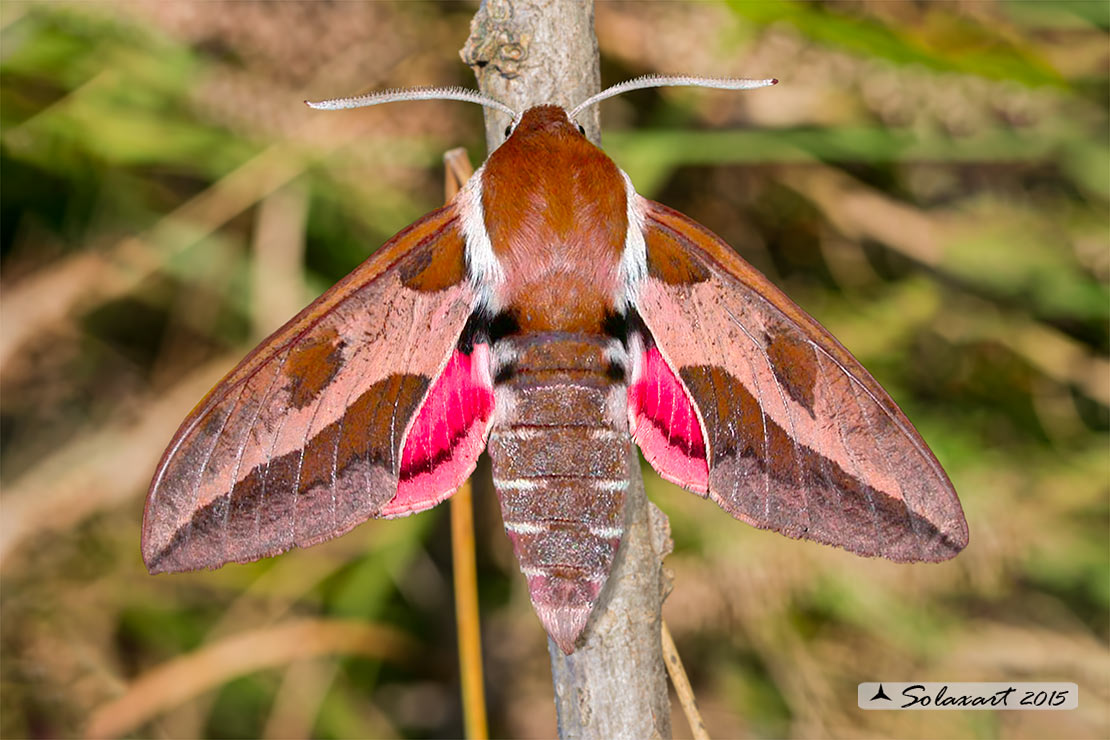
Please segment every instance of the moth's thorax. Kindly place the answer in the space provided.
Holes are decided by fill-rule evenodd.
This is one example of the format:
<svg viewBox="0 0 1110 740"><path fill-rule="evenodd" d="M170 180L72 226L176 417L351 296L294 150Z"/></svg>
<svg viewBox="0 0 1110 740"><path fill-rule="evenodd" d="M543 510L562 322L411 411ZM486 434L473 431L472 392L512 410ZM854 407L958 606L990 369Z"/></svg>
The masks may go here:
<svg viewBox="0 0 1110 740"><path fill-rule="evenodd" d="M561 107L541 106L527 111L509 139L489 157L482 175L482 210L493 253L506 275L498 296L500 305L512 311L524 331L597 331L620 292L620 262L627 234L627 199L625 181L615 164L581 134Z"/></svg>

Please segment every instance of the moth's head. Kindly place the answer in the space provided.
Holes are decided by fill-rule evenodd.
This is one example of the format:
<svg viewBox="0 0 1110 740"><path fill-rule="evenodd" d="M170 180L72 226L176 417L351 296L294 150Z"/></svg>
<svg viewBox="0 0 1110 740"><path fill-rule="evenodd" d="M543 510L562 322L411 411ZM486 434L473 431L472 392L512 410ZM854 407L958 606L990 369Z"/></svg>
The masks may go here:
<svg viewBox="0 0 1110 740"><path fill-rule="evenodd" d="M519 120L506 128L506 138L514 137L524 140L540 137L549 137L555 139L583 139L585 134L584 128L572 119L568 111L558 105L540 105L529 109L519 116Z"/></svg>

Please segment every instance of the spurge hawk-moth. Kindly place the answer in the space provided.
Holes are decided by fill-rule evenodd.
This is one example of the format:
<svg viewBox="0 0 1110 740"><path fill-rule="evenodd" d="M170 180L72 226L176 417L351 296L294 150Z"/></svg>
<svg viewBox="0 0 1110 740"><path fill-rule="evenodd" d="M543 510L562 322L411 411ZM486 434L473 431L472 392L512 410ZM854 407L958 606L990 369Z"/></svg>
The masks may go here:
<svg viewBox="0 0 1110 740"><path fill-rule="evenodd" d="M253 560L341 535L368 518L402 516L430 508L449 497L471 472L482 449L488 449L503 519L542 624L561 649L570 654L605 583L623 534L623 511L633 439L659 474L755 526L902 562L949 559L967 544L967 527L956 493L933 454L891 398L837 340L710 231L675 211L637 195L628 177L581 133L574 116L585 107L623 90L661 84L696 84L737 89L765 86L775 81L645 78L611 88L573 109L544 104L520 114L471 90L423 89L332 101L316 106L342 109L399 99L454 98L500 108L514 116L512 131L450 203L411 224L254 350L214 388L181 425L159 465L146 500L141 551L151 572L187 570Z"/></svg>

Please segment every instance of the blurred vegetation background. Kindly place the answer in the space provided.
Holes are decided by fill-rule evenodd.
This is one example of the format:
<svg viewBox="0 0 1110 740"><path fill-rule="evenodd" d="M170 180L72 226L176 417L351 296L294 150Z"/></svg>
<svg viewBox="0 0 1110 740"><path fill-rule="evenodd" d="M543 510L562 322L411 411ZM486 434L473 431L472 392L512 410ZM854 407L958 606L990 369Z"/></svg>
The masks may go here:
<svg viewBox="0 0 1110 740"><path fill-rule="evenodd" d="M956 560L940 565L898 566L754 530L648 473L648 494L672 518L674 589L664 609L713 737L1110 737L1110 363L1110 158L1107 129L1110 6L1105 2L953 2L598 4L604 85L653 71L780 78L778 88L743 94L682 90L641 91L603 104L604 146L643 192L714 229L835 333L895 396L949 471L967 511L972 543ZM442 201L441 152L462 144L483 158L480 109L434 101L331 114L308 111L300 102L389 86L474 84L459 58L473 3L0 3L2 509L0 513L0 734L13 738L115 733L140 737L448 737L461 735L446 510L363 526L336 541L262 562L196 574L148 577L137 549L143 496L160 452L187 411L250 347L401 228ZM492 727L496 736L549 737L556 731L545 637L529 605L483 464L475 478L484 645ZM860 712L855 705L856 682L878 680L1076 681L1081 705L1073 712ZM689 733L676 712L675 735Z"/></svg>

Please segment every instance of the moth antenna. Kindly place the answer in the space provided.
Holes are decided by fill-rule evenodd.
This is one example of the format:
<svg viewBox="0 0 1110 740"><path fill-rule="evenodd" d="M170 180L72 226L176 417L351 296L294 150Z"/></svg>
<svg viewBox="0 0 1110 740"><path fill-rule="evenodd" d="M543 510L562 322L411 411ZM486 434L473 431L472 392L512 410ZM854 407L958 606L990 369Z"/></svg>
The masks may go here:
<svg viewBox="0 0 1110 740"><path fill-rule="evenodd" d="M515 120L519 118L519 114L508 106L475 90L457 87L418 87L406 89L391 89L358 96L317 101L304 101L309 107L321 110L339 110L366 107L390 102L420 100L455 100L474 103L499 110L511 116Z"/></svg>
<svg viewBox="0 0 1110 740"><path fill-rule="evenodd" d="M569 114L572 119L582 110L603 100L632 90L668 86L690 86L734 90L745 90L771 86L777 84L777 79L708 78L688 76L645 75L610 87L591 97L576 106Z"/></svg>

